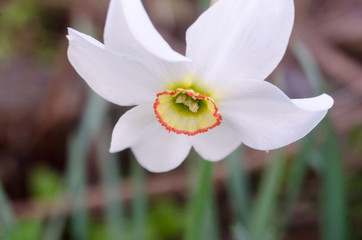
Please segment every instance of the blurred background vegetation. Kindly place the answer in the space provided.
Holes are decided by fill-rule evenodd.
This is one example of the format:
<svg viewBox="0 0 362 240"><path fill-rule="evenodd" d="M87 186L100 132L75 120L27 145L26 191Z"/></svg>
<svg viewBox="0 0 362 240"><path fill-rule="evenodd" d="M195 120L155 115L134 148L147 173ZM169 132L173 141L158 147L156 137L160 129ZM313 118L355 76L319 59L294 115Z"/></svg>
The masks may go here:
<svg viewBox="0 0 362 240"><path fill-rule="evenodd" d="M116 121L127 109L107 103L92 93L68 63L66 52L68 42L65 37L68 25L101 40L109 1L85 0L1 0L0 5L0 240L73 240L192 239L234 239L255 240L278 239L293 240L318 239L331 240L362 239L362 15L362 2L358 0L310 0L296 1L296 20L289 49L280 65L268 80L282 88L291 98L308 97L324 92L333 96L335 104L323 122L304 139L280 150L267 153L242 147L225 160L213 165L201 160L193 151L180 168L167 173L151 174L141 168L128 150L113 155L108 153L111 131ZM208 0L143 0L155 26L175 50L183 53L185 49L184 35L187 28L208 5Z"/></svg>

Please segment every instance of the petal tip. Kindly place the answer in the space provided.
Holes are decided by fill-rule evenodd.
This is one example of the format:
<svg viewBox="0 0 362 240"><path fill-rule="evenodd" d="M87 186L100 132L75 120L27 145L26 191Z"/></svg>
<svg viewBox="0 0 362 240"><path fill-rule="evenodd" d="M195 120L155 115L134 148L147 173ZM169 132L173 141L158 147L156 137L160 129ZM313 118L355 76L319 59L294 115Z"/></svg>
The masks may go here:
<svg viewBox="0 0 362 240"><path fill-rule="evenodd" d="M334 105L334 99L330 96L328 94L322 93L324 94L320 95L321 99L322 97L325 103L325 106L328 110L329 109Z"/></svg>
<svg viewBox="0 0 362 240"><path fill-rule="evenodd" d="M112 145L109 149L110 154L111 153L114 153L119 152L115 149L114 148Z"/></svg>
<svg viewBox="0 0 362 240"><path fill-rule="evenodd" d="M75 40L75 36L77 33L77 31L69 27L66 29L68 30L68 34L66 36L69 41L70 44L71 42L71 41Z"/></svg>
<svg viewBox="0 0 362 240"><path fill-rule="evenodd" d="M123 149L118 146L117 148L117 145L114 140L114 138L113 140L115 134L113 130L113 132L112 137L110 145L109 150L110 153L114 153L119 152L125 149L124 147Z"/></svg>
<svg viewBox="0 0 362 240"><path fill-rule="evenodd" d="M67 27L68 32L68 36L72 36L72 35L76 34L76 30L72 29L74 28Z"/></svg>
<svg viewBox="0 0 362 240"><path fill-rule="evenodd" d="M309 111L326 111L332 107L334 103L334 101L332 97L324 93L320 95L315 97L310 98L298 99L292 99L292 102L298 107L304 110Z"/></svg>

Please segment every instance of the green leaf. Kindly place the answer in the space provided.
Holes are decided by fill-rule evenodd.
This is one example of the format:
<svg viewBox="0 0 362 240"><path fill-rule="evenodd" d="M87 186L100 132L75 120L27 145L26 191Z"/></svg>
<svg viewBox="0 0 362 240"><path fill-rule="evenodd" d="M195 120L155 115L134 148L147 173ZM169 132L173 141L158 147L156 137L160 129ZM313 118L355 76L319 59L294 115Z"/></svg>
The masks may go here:
<svg viewBox="0 0 362 240"><path fill-rule="evenodd" d="M250 227L250 240L263 240L270 237L271 223L272 217L276 210L276 202L278 195L278 191L281 184L281 180L283 173L285 162L285 160L280 151L274 151L272 155L271 161L264 174L261 183L260 189L255 204L253 208L252 217Z"/></svg>

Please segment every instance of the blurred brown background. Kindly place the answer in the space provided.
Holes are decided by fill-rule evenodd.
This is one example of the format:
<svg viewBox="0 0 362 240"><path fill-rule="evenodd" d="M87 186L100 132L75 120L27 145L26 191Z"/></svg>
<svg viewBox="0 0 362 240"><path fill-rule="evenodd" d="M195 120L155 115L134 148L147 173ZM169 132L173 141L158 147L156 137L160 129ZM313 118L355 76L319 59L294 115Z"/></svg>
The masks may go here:
<svg viewBox="0 0 362 240"><path fill-rule="evenodd" d="M102 34L109 1L87 0L2 0L0 4L0 179L18 214L34 214L28 208L33 203L28 201L29 191L28 180L33 169L40 165L44 165L62 174L66 167L66 155L69 138L76 128L81 116L88 92L88 88L69 64L66 53L68 43L66 37L68 26L91 34L102 42ZM309 51L324 75L326 86L323 90L334 98L335 104L329 114L339 137L347 177L360 180L351 183L354 190L349 196L350 212L362 212L362 172L362 0L296 0L296 19L291 41L292 46L301 42ZM185 31L200 14L200 4L194 0L145 0L144 4L155 26L175 50L184 53L185 47ZM314 96L313 90L308 84L307 77L291 50L289 49L282 62L270 80L274 82L293 98ZM181 170L176 170L171 174L149 175L149 193L166 192L183 192L185 188ZM318 218L314 214L304 210L302 203L298 217L294 219L296 235L289 239L318 239L308 236L297 238L302 232L316 232ZM264 153L247 150L249 170L257 174L264 164ZM306 180L304 201L308 202L308 197L315 198L315 176L311 175ZM361 240L362 217L356 214L352 221ZM114 123L125 109L112 105L110 109ZM91 160L89 166L90 182L96 183L97 177L92 175L95 167ZM225 176L221 167L216 175L216 180L222 184ZM286 82L278 82L278 75L285 76ZM128 159L128 152L120 154L121 158ZM296 145L286 148L291 152L295 151Z"/></svg>

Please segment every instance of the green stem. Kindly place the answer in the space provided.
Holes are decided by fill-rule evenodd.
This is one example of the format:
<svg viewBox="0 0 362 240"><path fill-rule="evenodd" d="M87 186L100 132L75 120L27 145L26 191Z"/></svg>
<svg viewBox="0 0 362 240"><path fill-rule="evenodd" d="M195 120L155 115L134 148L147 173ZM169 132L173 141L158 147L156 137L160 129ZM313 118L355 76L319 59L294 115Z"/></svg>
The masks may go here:
<svg viewBox="0 0 362 240"><path fill-rule="evenodd" d="M282 209L282 214L279 226L278 234L281 240L291 218L293 210L300 194L301 188L308 169L307 166L307 160L310 156L313 149L313 138L309 134L303 141L303 146L301 151L296 158L292 161L291 171L289 175L288 183L286 193L286 197Z"/></svg>
<svg viewBox="0 0 362 240"><path fill-rule="evenodd" d="M262 240L268 237L268 233L269 227L271 223L271 219L276 209L276 204L277 196L284 168L285 161L282 157L281 153L278 151L273 154L271 162L267 169L265 171L261 184L260 191L256 200L252 216L250 228L250 240Z"/></svg>
<svg viewBox="0 0 362 240"><path fill-rule="evenodd" d="M101 181L103 193L106 203L104 211L105 211L105 218L110 240L119 240L123 239L124 231L124 227L123 206L121 200L121 183L120 166L118 163L117 154L110 154L108 150L109 141L109 137L111 133L111 128L109 119L106 119L104 129L107 131L100 131L97 143L98 156L99 168L101 177Z"/></svg>
<svg viewBox="0 0 362 240"><path fill-rule="evenodd" d="M322 219L322 239L331 240L337 240L350 239L348 228L347 212L346 207L347 206L346 199L345 180L342 163L342 159L338 144L338 139L333 130L330 123L327 118L325 121L324 119L325 130L327 133L326 142L323 148L324 158L324 166L321 177L322 185L321 211Z"/></svg>
<svg viewBox="0 0 362 240"><path fill-rule="evenodd" d="M132 165L133 181L135 194L132 206L133 222L134 239L145 239L146 223L146 216L147 202L146 191L145 187L146 177L145 170L138 164L137 160L133 157L132 160Z"/></svg>
<svg viewBox="0 0 362 240"><path fill-rule="evenodd" d="M0 185L0 239L2 239L2 237L6 238L6 237L16 225L16 221L11 208L8 202L5 192L3 190L1 182Z"/></svg>
<svg viewBox="0 0 362 240"><path fill-rule="evenodd" d="M228 157L227 161L230 173L229 178L229 192L233 206L236 212L236 218L244 225L248 225L249 207L249 196L248 179L247 172L245 168L245 163L242 159L242 153L241 149L237 149Z"/></svg>
<svg viewBox="0 0 362 240"><path fill-rule="evenodd" d="M91 144L92 138L93 140L100 128L107 110L107 103L94 93L91 93L88 100L85 110L83 114L81 123L75 134L70 141L68 156L68 169L67 176L70 200L72 206L71 219L71 231L73 239L80 240L84 240L88 239L88 214L85 206L86 196L86 163L88 150Z"/></svg>
<svg viewBox="0 0 362 240"><path fill-rule="evenodd" d="M190 217L186 227L186 235L185 240L199 240L201 235L201 231L202 227L201 227L205 214L208 203L210 203L210 198L211 192L212 182L213 162L203 161L202 160L201 173L198 180L198 184L196 192L196 195L192 198L190 208Z"/></svg>

